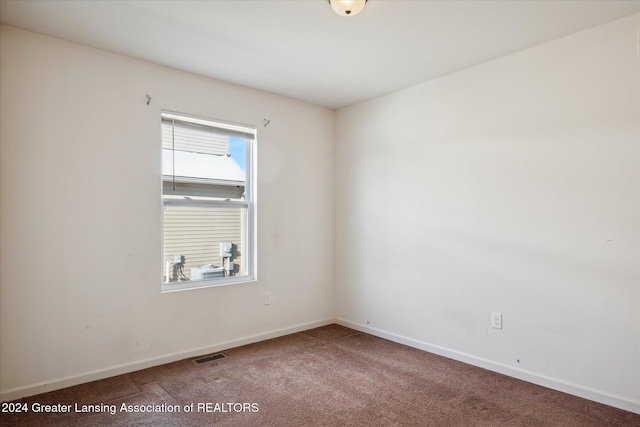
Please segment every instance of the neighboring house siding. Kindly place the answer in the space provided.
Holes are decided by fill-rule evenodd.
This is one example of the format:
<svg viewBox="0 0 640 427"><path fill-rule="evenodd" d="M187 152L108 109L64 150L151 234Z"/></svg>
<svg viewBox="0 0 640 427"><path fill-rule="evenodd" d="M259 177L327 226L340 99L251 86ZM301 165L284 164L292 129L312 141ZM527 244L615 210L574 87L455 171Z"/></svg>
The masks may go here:
<svg viewBox="0 0 640 427"><path fill-rule="evenodd" d="M242 237L243 213L241 208L235 208L164 205L164 238L163 259L171 261L170 270L172 272L175 255L183 255L185 259L184 273L190 278L191 267L207 264L221 265L219 246L221 242L232 242L234 246L232 261L235 265L235 274L242 273Z"/></svg>
<svg viewBox="0 0 640 427"><path fill-rule="evenodd" d="M228 155L228 136L220 134L213 133L211 129L183 123L173 128L171 122L163 120L161 128L162 134L163 148L207 154L224 155Z"/></svg>
<svg viewBox="0 0 640 427"><path fill-rule="evenodd" d="M163 194L168 195L176 194L174 195L214 197L233 199L242 199L245 190L243 185L218 185L213 192L210 185L198 183L172 182L172 176L163 176ZM173 189L175 184L175 192Z"/></svg>

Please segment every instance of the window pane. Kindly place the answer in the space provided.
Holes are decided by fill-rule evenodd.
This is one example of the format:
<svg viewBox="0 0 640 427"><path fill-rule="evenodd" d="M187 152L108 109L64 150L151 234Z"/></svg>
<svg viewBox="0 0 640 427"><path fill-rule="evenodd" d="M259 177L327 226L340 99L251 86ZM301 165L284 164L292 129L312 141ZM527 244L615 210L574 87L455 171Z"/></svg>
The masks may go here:
<svg viewBox="0 0 640 427"><path fill-rule="evenodd" d="M180 123L170 123L162 122L162 158L163 194L168 195L206 197L229 199L244 199L247 176L246 168L247 160L247 139L214 128Z"/></svg>
<svg viewBox="0 0 640 427"><path fill-rule="evenodd" d="M207 206L199 205L174 205L168 204L164 206L163 237L164 241L163 254L163 275L165 283L172 283L189 280L203 280L223 277L247 275L244 266L245 257L243 244L246 231L246 208L240 207ZM226 244L230 244L230 251L226 251Z"/></svg>

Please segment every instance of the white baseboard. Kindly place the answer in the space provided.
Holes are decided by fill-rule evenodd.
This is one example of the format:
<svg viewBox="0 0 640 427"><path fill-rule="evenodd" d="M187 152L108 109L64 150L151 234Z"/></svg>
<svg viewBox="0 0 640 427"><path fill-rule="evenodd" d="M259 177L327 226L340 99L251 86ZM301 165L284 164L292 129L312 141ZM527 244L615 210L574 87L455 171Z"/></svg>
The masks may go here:
<svg viewBox="0 0 640 427"><path fill-rule="evenodd" d="M210 346L198 348L154 358L147 359L131 363L114 366L103 369L63 378L2 391L0 393L0 401L9 401L56 390L80 384L107 378L189 358L200 356L205 354L218 352L232 348L254 343L335 323L335 319L326 319L254 335L231 341L225 342Z"/></svg>
<svg viewBox="0 0 640 427"><path fill-rule="evenodd" d="M479 367L528 382L576 396L635 413L640 414L640 402L627 399L554 378L520 369L471 355L388 332L339 318L334 322L340 325L392 341Z"/></svg>

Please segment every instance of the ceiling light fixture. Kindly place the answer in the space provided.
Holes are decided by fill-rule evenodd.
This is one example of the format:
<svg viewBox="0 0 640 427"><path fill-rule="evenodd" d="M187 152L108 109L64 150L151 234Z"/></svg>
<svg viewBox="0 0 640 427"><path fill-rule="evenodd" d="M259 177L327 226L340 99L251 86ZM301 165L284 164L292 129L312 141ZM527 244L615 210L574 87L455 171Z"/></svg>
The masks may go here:
<svg viewBox="0 0 640 427"><path fill-rule="evenodd" d="M364 7L367 0L328 0L331 6L336 13L341 16L353 16L361 12Z"/></svg>

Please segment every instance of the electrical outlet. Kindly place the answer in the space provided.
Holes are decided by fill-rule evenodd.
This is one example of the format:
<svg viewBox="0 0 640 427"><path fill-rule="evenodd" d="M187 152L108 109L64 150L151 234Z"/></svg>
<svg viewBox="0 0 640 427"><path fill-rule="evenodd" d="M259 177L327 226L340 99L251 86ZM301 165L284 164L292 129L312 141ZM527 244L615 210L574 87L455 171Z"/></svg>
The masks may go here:
<svg viewBox="0 0 640 427"><path fill-rule="evenodd" d="M264 304L266 305L270 305L271 303L271 292L265 292L264 297Z"/></svg>
<svg viewBox="0 0 640 427"><path fill-rule="evenodd" d="M502 314L497 312L492 312L491 315L491 327L497 329L502 329Z"/></svg>

